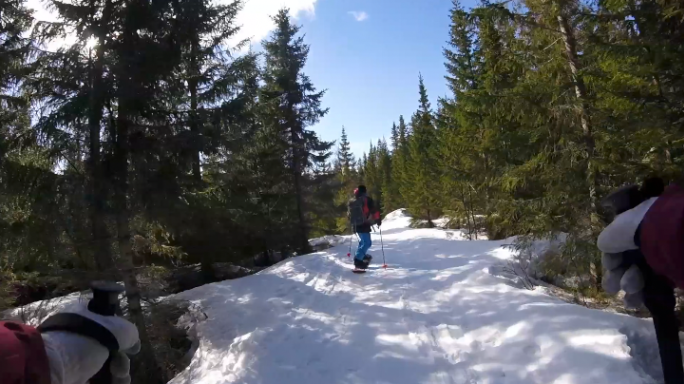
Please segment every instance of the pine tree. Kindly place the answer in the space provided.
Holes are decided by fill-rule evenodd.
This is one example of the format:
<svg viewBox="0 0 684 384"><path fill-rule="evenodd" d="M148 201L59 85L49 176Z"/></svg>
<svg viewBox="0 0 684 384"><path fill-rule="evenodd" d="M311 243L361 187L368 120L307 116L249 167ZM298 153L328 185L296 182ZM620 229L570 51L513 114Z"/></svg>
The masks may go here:
<svg viewBox="0 0 684 384"><path fill-rule="evenodd" d="M481 152L478 141L480 137L481 117L478 112L478 107L476 98L481 82L481 61L477 38L477 27L472 16L464 10L458 1L454 1L450 14L450 36L448 47L443 50L446 59L447 83L453 94L452 98L442 102L441 121L448 121L448 125L440 128L440 170L444 207L451 216L466 223L470 233L475 235L478 229L475 220L475 214L482 214L476 199L479 194L482 183L482 170L477 168L481 162Z"/></svg>
<svg viewBox="0 0 684 384"><path fill-rule="evenodd" d="M359 181L364 181L364 183L366 179L366 175L365 173L367 168L368 160L369 162L368 155L364 152L360 160L358 161L357 166L358 178L359 176Z"/></svg>
<svg viewBox="0 0 684 384"><path fill-rule="evenodd" d="M682 133L681 119L671 114L679 115L672 103L677 103L681 98L682 80L678 75L683 69L676 53L682 41L681 34L676 32L683 23L670 13L682 5L670 1L657 4L653 2L637 3L626 1L617 1L608 3L600 3L594 14L584 16L588 27L598 32L592 34L592 44L586 44L582 57L595 57L602 72L586 71L601 103L593 105L594 120L609 118L611 123L606 129L605 135L622 137L619 141L597 139L597 148L602 148L603 154L600 158L601 182L599 194L612 186L632 181L634 177L642 178L652 173L676 178L679 167L681 151L673 144ZM646 161L642 161L642 167L635 167L626 164L648 152Z"/></svg>
<svg viewBox="0 0 684 384"><path fill-rule="evenodd" d="M392 151L394 151L398 148L399 144L399 132L396 123L393 122L391 130L391 137Z"/></svg>
<svg viewBox="0 0 684 384"><path fill-rule="evenodd" d="M343 127L337 154L337 166L339 167L341 175L344 180L347 180L351 178L351 174L354 167L354 157L350 150L350 144L344 127Z"/></svg>
<svg viewBox="0 0 684 384"><path fill-rule="evenodd" d="M399 119L399 124L397 129L398 133L397 147L392 151L392 179L396 193L393 199L396 206L405 208L407 199L408 191L407 167L409 160L408 133L408 129L402 115Z"/></svg>
<svg viewBox="0 0 684 384"><path fill-rule="evenodd" d="M25 36L31 26L33 19L29 10L24 7L22 1L3 0L0 4L3 14L2 18L3 22L0 26L0 36L2 43L0 47L0 59L2 64L0 70L0 104L0 128L4 137L8 134L6 127L18 119L25 109L27 101L21 94L16 92L17 86L21 85L29 69L27 64L28 56L34 51L33 42ZM5 154L6 150L0 153Z"/></svg>
<svg viewBox="0 0 684 384"><path fill-rule="evenodd" d="M407 193L408 208L417 218L426 219L430 228L434 226L432 219L439 217L440 210L438 197L439 191L437 165L437 138L430 104L427 95L422 76L419 76L419 107L412 119L412 134L408 141L409 159L406 169Z"/></svg>
<svg viewBox="0 0 684 384"><path fill-rule="evenodd" d="M0 44L0 252L3 256L0 262L0 312L13 304L13 294L16 289L12 284L14 277L14 267L19 272L22 268L29 269L35 265L40 253L46 254L52 250L44 246L46 238L53 234L44 230L53 226L47 224L52 220L44 215L50 211L39 212L43 202L48 202L55 198L49 180L51 164L30 134L29 100L22 91L22 86L30 73L28 60L33 50L33 42L27 38L33 19L29 10L25 8L22 1L1 1ZM36 192L43 194L41 200ZM50 239L52 243L57 243L54 239Z"/></svg>
<svg viewBox="0 0 684 384"><path fill-rule="evenodd" d="M387 145L387 142L383 139L382 141L378 140L377 151L377 163L380 181L380 194L381 200L378 202L382 212L387 213L391 212L399 208L396 204L396 195L395 186L392 177L392 166L391 153Z"/></svg>
<svg viewBox="0 0 684 384"><path fill-rule="evenodd" d="M369 195L376 199L381 199L380 195L381 191L381 177L378 165L378 148L374 146L371 141L366 160L364 163L364 176L363 180Z"/></svg>
<svg viewBox="0 0 684 384"><path fill-rule="evenodd" d="M308 236L309 226L306 219L304 173L310 164L312 152L327 151L333 144L319 140L315 133L305 128L315 123L328 112L320 107L324 91L317 93L311 81L302 71L308 56L309 48L303 41L303 37L297 37L299 27L293 25L288 10L283 8L273 19L277 27L269 39L263 42L265 53L265 66L263 76L264 85L262 89L260 99L265 109L265 124L277 126L288 145L287 159L293 185L292 197L296 207L296 224L298 231L295 242L296 248L302 252L309 251Z"/></svg>
<svg viewBox="0 0 684 384"><path fill-rule="evenodd" d="M225 102L233 96L234 88L245 75L254 69L256 57L250 53L242 57L235 58L227 48L228 42L239 31L235 24L237 14L242 6L242 1L236 0L220 5L214 5L204 0L192 0L177 3L177 12L182 17L174 19L174 32L181 49L182 62L176 83L179 102L183 103L178 115L185 116L188 132L182 132L187 136L181 153L188 159L194 183L198 185L201 181L201 157L215 152L217 147L221 146L223 136L220 128L208 123L211 112L227 107L220 102Z"/></svg>
<svg viewBox="0 0 684 384"><path fill-rule="evenodd" d="M339 182L338 175L334 170L328 161L333 154L326 149L314 155L313 160L314 164L313 169L308 175L308 187L311 191L309 197L308 205L311 209L309 213L310 217L309 221L314 224L312 226L311 236L315 237L327 235L333 233L337 233L339 230L337 219L346 213L345 207L337 204L335 200L340 190L341 183Z"/></svg>
<svg viewBox="0 0 684 384"><path fill-rule="evenodd" d="M389 213L402 207L402 201L399 189L400 180L396 179L398 173L394 168L393 163L400 146L399 129L394 122L391 129L391 140L392 147L391 151L387 146L387 144L383 138L384 147L381 159L381 167L383 170L383 175L382 192L384 199L384 211Z"/></svg>
<svg viewBox="0 0 684 384"><path fill-rule="evenodd" d="M359 182L356 162L351 152L346 130L343 128L337 155L336 165L338 177L338 190L335 199L335 203L340 214L337 220L337 233L345 233L352 230L348 218L346 214L348 201L352 198L352 192Z"/></svg>

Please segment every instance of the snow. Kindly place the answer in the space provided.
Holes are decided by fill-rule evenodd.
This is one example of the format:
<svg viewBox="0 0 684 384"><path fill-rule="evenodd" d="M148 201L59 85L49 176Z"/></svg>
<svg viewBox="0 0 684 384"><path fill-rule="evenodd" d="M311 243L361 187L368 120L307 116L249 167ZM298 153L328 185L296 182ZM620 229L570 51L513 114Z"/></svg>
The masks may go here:
<svg viewBox="0 0 684 384"><path fill-rule="evenodd" d="M316 249L324 249L342 244L349 241L349 236L329 235L321 237L312 239L309 240L309 244Z"/></svg>
<svg viewBox="0 0 684 384"><path fill-rule="evenodd" d="M88 300L93 296L89 293L76 292L68 295L46 300L37 301L21 307L10 309L0 314L0 319L7 320L20 321L33 326L37 326L45 319L59 312L75 310L87 304Z"/></svg>
<svg viewBox="0 0 684 384"><path fill-rule="evenodd" d="M445 216L446 217L441 217L437 219L433 220L433 224L438 227L443 228L445 228L449 222L450 220L450 218Z"/></svg>
<svg viewBox="0 0 684 384"><path fill-rule="evenodd" d="M515 251L506 246L511 241L467 241L461 232L438 229L409 229L410 217L402 210L387 215L383 222L383 240L388 269L377 268L383 263L379 233L372 234L374 262L367 275L352 274L345 242L321 252L289 259L251 276L203 286L174 296L194 303L207 315L206 319L195 323L189 333L196 341L196 349L190 365L169 383L178 384L217 384L221 383L302 384L338 383L347 384L501 384L662 383L651 321L591 309L564 302L548 295L543 289L525 290L513 278L502 273L502 266L515 256Z"/></svg>

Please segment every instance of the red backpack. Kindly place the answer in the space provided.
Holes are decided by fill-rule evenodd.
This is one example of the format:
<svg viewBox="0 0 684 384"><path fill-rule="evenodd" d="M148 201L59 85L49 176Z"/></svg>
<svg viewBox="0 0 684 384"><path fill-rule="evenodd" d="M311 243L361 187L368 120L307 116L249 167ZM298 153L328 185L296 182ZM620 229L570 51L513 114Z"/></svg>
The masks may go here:
<svg viewBox="0 0 684 384"><path fill-rule="evenodd" d="M50 384L51 379L50 374L49 364L41 335L35 328L24 324L13 322L0 322L0 379L3 383L22 384Z"/></svg>
<svg viewBox="0 0 684 384"><path fill-rule="evenodd" d="M684 290L684 189L674 184L667 187L650 208L641 222L639 238L640 242L640 248L648 263L655 272L669 280L672 285Z"/></svg>

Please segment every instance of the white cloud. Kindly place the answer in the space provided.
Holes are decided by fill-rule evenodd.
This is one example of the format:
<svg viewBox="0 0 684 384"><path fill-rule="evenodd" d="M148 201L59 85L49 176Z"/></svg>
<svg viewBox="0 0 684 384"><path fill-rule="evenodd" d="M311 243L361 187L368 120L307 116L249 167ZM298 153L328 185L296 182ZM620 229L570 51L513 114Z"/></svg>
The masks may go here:
<svg viewBox="0 0 684 384"><path fill-rule="evenodd" d="M348 12L356 21L361 22L367 19L368 19L369 15L364 11L352 11Z"/></svg>
<svg viewBox="0 0 684 384"><path fill-rule="evenodd" d="M290 14L297 18L304 16L311 17L315 16L315 5L318 0L246 0L243 8L238 17L237 23L242 26L235 40L239 41L247 38L251 40L251 45L258 45L268 34L274 28L274 24L271 18L281 9L285 7L290 8Z"/></svg>
<svg viewBox="0 0 684 384"><path fill-rule="evenodd" d="M315 14L315 5L318 0L246 0L242 10L238 15L237 24L242 27L234 40L236 42L250 38L252 45L259 44L268 34L275 27L270 17L276 14L279 10L286 7L290 9L290 13L296 18L301 18L302 16L313 17ZM46 0L27 0L27 7L35 9L34 17L39 21L57 21L57 16L55 11L48 9ZM57 43L57 46L64 44L71 44L76 40L71 36L64 41ZM224 3L228 0L216 0L217 3Z"/></svg>

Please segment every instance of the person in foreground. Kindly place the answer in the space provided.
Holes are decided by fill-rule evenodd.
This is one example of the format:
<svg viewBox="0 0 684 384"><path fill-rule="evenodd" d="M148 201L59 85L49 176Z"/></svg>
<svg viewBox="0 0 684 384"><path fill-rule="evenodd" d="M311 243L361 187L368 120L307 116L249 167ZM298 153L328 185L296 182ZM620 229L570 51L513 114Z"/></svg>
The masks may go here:
<svg viewBox="0 0 684 384"><path fill-rule="evenodd" d="M367 196L367 188L363 185L359 185L354 191L354 197L349 201L348 208L348 214L353 232L357 234L359 238L359 243L354 258L354 266L359 269L366 269L372 260L372 256L366 254L372 244L371 235L371 227L374 225L380 226L382 222L380 218L380 212L373 199Z"/></svg>
<svg viewBox="0 0 684 384"><path fill-rule="evenodd" d="M141 347L137 328L127 320L116 316L102 316L87 310L84 306L74 311L62 312L60 316L66 313L77 315L72 317L77 323L81 321L100 326L100 334L109 332L117 340L111 344L118 344L118 348L106 347L94 338L72 332L57 330L42 330L22 323L10 321L0 321L0 382L10 384L85 384L102 369L112 353L109 369L109 382L113 384L130 384L130 361L127 355L136 354Z"/></svg>
<svg viewBox="0 0 684 384"><path fill-rule="evenodd" d="M627 307L639 307L643 304L651 312L657 339L665 384L684 384L684 372L679 336L679 324L675 311L676 298L674 288L684 289L684 189L676 182L665 188L662 180L657 177L645 180L641 187L633 186L624 187L614 192L605 199L603 205L617 215L599 235L597 245L603 253L602 264L606 271L603 280L603 288L609 293L625 292L624 300Z"/></svg>

